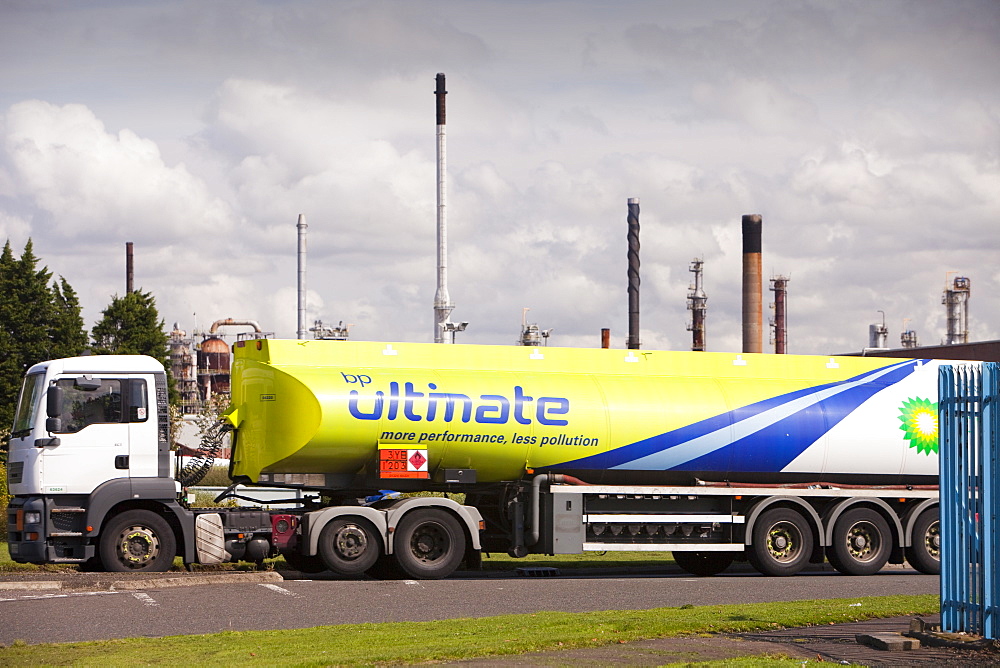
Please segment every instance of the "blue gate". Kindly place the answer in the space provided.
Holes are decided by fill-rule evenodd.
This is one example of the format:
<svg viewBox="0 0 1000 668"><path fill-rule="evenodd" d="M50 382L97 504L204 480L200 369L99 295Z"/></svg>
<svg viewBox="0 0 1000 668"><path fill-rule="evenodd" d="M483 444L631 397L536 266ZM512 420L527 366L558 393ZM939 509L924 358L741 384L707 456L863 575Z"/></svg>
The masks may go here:
<svg viewBox="0 0 1000 668"><path fill-rule="evenodd" d="M1000 639L1000 489L1000 363L984 363L958 366L941 366L939 371L940 497L941 555L941 611L942 629L947 632L965 632L991 639Z"/></svg>

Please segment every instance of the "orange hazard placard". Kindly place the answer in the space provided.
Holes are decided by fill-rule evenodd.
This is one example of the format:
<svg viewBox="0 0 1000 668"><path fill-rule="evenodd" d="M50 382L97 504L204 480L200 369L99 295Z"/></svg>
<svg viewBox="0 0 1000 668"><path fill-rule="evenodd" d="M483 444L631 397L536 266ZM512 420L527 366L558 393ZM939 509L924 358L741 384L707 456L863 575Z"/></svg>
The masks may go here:
<svg viewBox="0 0 1000 668"><path fill-rule="evenodd" d="M379 448L379 477L387 478L429 479L428 463L426 450L395 448Z"/></svg>

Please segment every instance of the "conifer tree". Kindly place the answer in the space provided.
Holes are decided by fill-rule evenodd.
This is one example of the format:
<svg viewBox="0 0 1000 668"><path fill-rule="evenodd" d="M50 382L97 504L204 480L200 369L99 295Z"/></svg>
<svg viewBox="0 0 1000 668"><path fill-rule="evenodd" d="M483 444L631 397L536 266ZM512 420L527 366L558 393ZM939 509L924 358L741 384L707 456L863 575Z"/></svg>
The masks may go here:
<svg viewBox="0 0 1000 668"><path fill-rule="evenodd" d="M164 330L165 323L159 316L155 304L155 299L150 292L132 291L121 297L115 295L107 308L103 312L103 318L92 328L93 350L94 354L138 354L149 355L169 367L168 354L168 337Z"/></svg>
<svg viewBox="0 0 1000 668"><path fill-rule="evenodd" d="M86 347L87 339L76 293L62 276L57 283L52 281L52 276L47 267L38 268L38 258L34 255L32 242L29 238L19 259L15 258L8 239L0 255L0 425L9 426L12 421L14 409L23 375L34 363L53 358L80 355Z"/></svg>

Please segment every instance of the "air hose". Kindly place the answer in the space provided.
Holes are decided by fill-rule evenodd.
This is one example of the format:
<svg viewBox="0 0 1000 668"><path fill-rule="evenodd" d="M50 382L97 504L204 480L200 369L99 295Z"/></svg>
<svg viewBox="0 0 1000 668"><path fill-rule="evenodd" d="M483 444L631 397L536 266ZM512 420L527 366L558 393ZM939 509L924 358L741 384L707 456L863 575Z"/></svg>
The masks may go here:
<svg viewBox="0 0 1000 668"><path fill-rule="evenodd" d="M176 479L185 487L195 485L203 479L212 468L216 459L222 452L224 445L224 437L232 429L230 425L224 421L220 420L207 429L203 436L200 450L177 474Z"/></svg>

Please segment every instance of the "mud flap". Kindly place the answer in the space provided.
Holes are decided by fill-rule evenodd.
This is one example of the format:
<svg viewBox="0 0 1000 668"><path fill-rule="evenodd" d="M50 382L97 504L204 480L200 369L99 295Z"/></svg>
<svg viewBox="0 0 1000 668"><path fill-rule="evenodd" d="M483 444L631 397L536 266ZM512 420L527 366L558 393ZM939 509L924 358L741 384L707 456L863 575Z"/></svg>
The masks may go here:
<svg viewBox="0 0 1000 668"><path fill-rule="evenodd" d="M198 563L208 565L221 563L229 559L230 555L225 549L225 541L221 515L216 513L198 515L195 520L196 552Z"/></svg>

